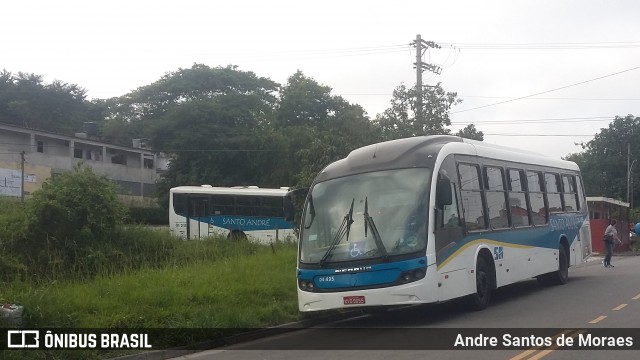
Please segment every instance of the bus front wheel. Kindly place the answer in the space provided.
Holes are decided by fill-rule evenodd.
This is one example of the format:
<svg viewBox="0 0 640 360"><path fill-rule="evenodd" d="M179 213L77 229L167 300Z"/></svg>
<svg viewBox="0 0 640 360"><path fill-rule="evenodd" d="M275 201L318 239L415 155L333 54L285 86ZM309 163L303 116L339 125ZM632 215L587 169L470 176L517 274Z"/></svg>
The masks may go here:
<svg viewBox="0 0 640 360"><path fill-rule="evenodd" d="M560 244L558 251L558 270L550 273L541 275L537 278L540 283L544 285L562 285L568 283L568 269L569 265L567 256L567 252L564 246Z"/></svg>
<svg viewBox="0 0 640 360"><path fill-rule="evenodd" d="M476 271L476 292L468 296L468 305L473 310L482 310L488 307L491 298L493 286L492 285L492 271L490 266L485 258L481 256L477 258Z"/></svg>

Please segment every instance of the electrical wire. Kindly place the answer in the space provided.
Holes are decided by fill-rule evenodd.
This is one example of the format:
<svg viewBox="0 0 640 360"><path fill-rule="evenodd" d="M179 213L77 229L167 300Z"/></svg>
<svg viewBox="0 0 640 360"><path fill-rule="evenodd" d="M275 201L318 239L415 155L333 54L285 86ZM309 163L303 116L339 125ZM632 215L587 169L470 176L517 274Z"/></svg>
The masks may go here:
<svg viewBox="0 0 640 360"><path fill-rule="evenodd" d="M439 42L440 45L445 46L453 46L460 49L479 50L561 50L584 49L598 49L629 48L636 48L640 47L640 41L627 41L625 42L579 42L573 43L569 42L565 43L559 42L561 43L449 43Z"/></svg>
<svg viewBox="0 0 640 360"><path fill-rule="evenodd" d="M466 109L453 112L450 114L460 113L480 109L490 107L507 103L519 100L530 98L535 96L544 94L568 88L599 80L639 69L640 69L640 65L636 67L632 68L591 79L560 87L536 93L499 102L476 107Z"/></svg>

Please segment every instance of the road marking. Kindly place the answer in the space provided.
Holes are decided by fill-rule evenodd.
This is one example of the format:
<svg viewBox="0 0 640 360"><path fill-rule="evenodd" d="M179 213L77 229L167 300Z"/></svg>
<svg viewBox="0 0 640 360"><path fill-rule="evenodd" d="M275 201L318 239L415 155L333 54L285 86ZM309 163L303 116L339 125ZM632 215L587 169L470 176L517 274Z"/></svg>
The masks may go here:
<svg viewBox="0 0 640 360"><path fill-rule="evenodd" d="M512 360L521 360L527 358L527 360L536 360L541 358L547 355L555 350L559 347L557 344L556 339L562 335L569 334L569 337L574 338L579 334L585 332L584 330L575 331L573 330L565 330L560 333L553 336L554 341L554 345L547 348L538 347L531 349L525 351L509 359ZM532 355L531 358L527 356Z"/></svg>
<svg viewBox="0 0 640 360"><path fill-rule="evenodd" d="M628 305L629 304L622 304L618 306L612 309L612 310L617 311L622 309Z"/></svg>
<svg viewBox="0 0 640 360"><path fill-rule="evenodd" d="M534 356L531 357L527 360L537 360L545 356L554 351L557 347L557 345L547 350L542 351Z"/></svg>
<svg viewBox="0 0 640 360"><path fill-rule="evenodd" d="M605 319L608 316L599 316L599 317L589 322L591 324L595 324Z"/></svg>
<svg viewBox="0 0 640 360"><path fill-rule="evenodd" d="M530 349L514 357L510 358L510 360L520 360L531 354L532 354L538 351L538 349Z"/></svg>
<svg viewBox="0 0 640 360"><path fill-rule="evenodd" d="M634 297L632 298L635 300L636 300L640 299L640 294L639 294Z"/></svg>
<svg viewBox="0 0 640 360"><path fill-rule="evenodd" d="M537 360L549 354L558 348L559 346L556 341L555 345L552 346L545 350L544 350L526 360ZM570 337L575 339L578 335L587 332L584 330L580 330L575 332L568 337Z"/></svg>

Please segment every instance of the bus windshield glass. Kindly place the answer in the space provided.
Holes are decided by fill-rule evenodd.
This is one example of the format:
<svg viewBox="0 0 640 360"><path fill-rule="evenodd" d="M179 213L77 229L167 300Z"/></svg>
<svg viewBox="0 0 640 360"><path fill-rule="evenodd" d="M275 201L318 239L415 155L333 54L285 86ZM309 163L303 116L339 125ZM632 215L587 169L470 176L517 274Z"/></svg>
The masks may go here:
<svg viewBox="0 0 640 360"><path fill-rule="evenodd" d="M426 250L426 224L431 170L426 168L413 168L380 171L360 174L333 179L316 184L311 191L305 209L300 243L300 262L314 264L380 259Z"/></svg>

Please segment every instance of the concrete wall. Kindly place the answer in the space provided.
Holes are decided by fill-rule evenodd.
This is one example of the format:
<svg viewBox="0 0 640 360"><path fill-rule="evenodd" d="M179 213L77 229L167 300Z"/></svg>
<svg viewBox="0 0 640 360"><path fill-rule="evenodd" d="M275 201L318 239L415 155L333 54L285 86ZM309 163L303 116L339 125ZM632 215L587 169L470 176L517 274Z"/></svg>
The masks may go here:
<svg viewBox="0 0 640 360"><path fill-rule="evenodd" d="M4 124L0 124L0 169L21 171L21 152L24 152L24 165L25 177L29 180L24 183L25 196L41 188L43 183L52 175L73 169L79 163L90 166L96 174L101 175L116 182L119 186L120 194L126 196L127 202L139 204L155 203L154 194L156 181L158 174L156 170L157 160L155 154L149 150L125 147L103 143L93 139L54 134L37 130L25 129Z"/></svg>

